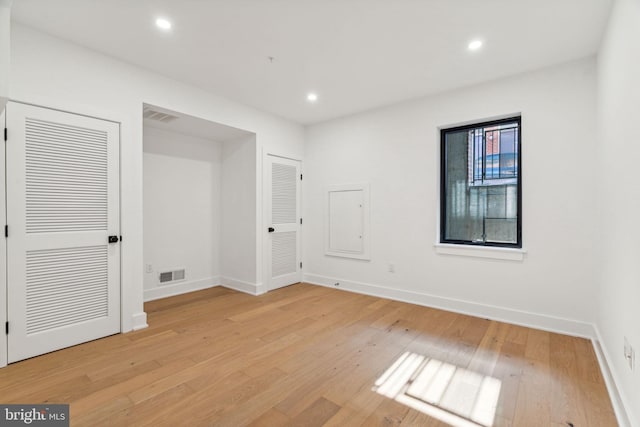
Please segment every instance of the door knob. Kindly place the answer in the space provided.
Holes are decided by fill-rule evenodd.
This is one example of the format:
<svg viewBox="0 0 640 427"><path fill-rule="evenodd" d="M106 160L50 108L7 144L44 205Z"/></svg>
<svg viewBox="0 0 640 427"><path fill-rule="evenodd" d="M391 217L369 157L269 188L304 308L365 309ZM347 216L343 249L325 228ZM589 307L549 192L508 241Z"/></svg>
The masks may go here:
<svg viewBox="0 0 640 427"><path fill-rule="evenodd" d="M271 233L275 231L275 229L273 227L269 227L268 230L269 233Z"/></svg>
<svg viewBox="0 0 640 427"><path fill-rule="evenodd" d="M108 237L108 242L111 243L117 243L119 241L119 237L115 235L113 235Z"/></svg>

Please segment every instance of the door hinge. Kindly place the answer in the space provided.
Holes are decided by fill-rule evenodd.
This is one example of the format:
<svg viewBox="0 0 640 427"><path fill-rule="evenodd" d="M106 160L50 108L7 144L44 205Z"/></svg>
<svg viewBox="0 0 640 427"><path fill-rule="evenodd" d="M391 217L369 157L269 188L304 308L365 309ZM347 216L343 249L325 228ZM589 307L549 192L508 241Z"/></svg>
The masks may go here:
<svg viewBox="0 0 640 427"><path fill-rule="evenodd" d="M301 217L300 219L300 223L302 226L303 222L303 220Z"/></svg>
<svg viewBox="0 0 640 427"><path fill-rule="evenodd" d="M302 262L299 263L300 267L301 269L302 267Z"/></svg>
<svg viewBox="0 0 640 427"><path fill-rule="evenodd" d="M6 321L5 325L5 329L7 336L9 333L9 323L10 322Z"/></svg>
<svg viewBox="0 0 640 427"><path fill-rule="evenodd" d="M5 235L5 237L8 237L8 225L5 225L4 231Z"/></svg>
<svg viewBox="0 0 640 427"><path fill-rule="evenodd" d="M4 129L4 141L6 142L8 139L8 131L6 127Z"/></svg>
<svg viewBox="0 0 640 427"><path fill-rule="evenodd" d="M300 174L300 180L303 180L303 174Z"/></svg>

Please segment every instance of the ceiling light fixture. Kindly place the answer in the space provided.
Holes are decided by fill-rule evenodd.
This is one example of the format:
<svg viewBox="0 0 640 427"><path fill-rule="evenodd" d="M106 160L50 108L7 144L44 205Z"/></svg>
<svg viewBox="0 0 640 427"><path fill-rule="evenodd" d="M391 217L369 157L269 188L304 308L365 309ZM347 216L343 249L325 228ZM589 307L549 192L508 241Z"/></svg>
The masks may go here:
<svg viewBox="0 0 640 427"><path fill-rule="evenodd" d="M156 26L161 29L167 31L171 29L172 27L172 25L170 21L164 18L157 18L155 22Z"/></svg>
<svg viewBox="0 0 640 427"><path fill-rule="evenodd" d="M468 49L472 51L474 51L479 49L482 47L483 43L481 40L472 40L468 45Z"/></svg>
<svg viewBox="0 0 640 427"><path fill-rule="evenodd" d="M316 102L318 100L318 96L317 94L312 92L307 95L307 100L310 102Z"/></svg>

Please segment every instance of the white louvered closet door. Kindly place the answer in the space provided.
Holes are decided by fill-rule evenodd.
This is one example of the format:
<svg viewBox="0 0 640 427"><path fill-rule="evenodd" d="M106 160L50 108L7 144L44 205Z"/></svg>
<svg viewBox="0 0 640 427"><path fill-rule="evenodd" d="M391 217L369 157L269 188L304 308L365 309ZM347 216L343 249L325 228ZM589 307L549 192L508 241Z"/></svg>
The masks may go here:
<svg viewBox="0 0 640 427"><path fill-rule="evenodd" d="M12 362L120 332L120 243L109 243L109 235L119 235L119 125L111 122L18 103L9 103L7 110L8 140L6 144L7 198L7 219L9 234L7 239L8 361Z"/></svg>
<svg viewBox="0 0 640 427"><path fill-rule="evenodd" d="M269 290L275 289L301 281L300 230L300 192L301 188L300 167L300 162L267 155L267 178L270 182L268 186L270 193L266 195L269 215L268 222L268 231L269 247L267 264L270 268L270 276Z"/></svg>

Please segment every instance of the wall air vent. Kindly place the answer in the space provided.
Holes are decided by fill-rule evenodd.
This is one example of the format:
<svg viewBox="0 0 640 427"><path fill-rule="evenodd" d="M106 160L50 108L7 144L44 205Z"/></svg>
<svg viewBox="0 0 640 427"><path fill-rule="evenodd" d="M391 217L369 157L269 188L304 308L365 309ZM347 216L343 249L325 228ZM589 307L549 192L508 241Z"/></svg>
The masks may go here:
<svg viewBox="0 0 640 427"><path fill-rule="evenodd" d="M166 113L155 110L151 107L145 106L143 110L143 115L144 119L146 119L163 122L164 123L169 123L179 118L176 116Z"/></svg>
<svg viewBox="0 0 640 427"><path fill-rule="evenodd" d="M175 282L185 280L185 269L179 269L177 270L162 272L159 275L159 284L167 284Z"/></svg>

